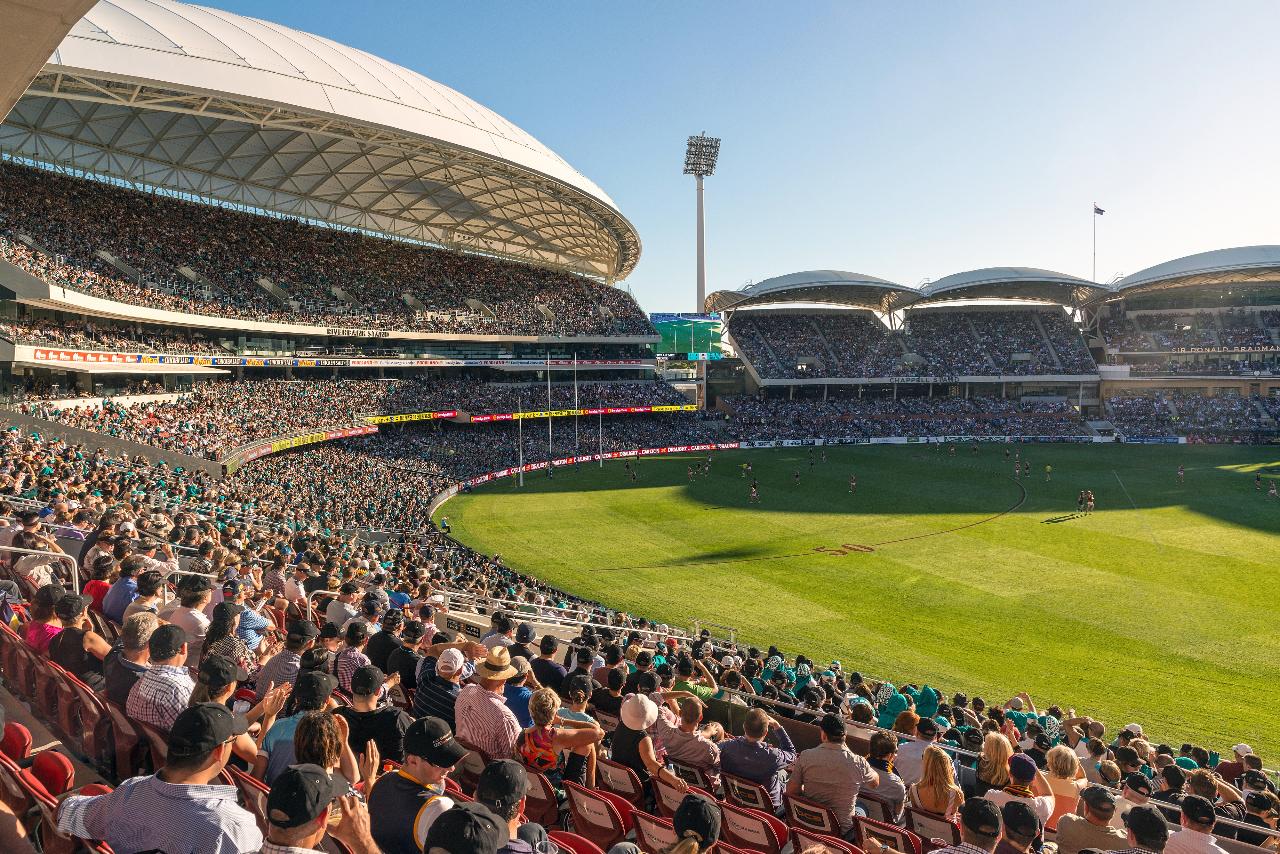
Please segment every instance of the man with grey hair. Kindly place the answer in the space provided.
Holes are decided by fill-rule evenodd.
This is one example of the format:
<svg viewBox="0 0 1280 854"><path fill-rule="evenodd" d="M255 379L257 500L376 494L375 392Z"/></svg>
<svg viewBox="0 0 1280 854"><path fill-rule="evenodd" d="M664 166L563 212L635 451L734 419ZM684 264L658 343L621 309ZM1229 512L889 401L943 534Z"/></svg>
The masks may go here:
<svg viewBox="0 0 1280 854"><path fill-rule="evenodd" d="M103 670L105 681L105 692L108 698L122 708L126 705L129 693L135 683L146 673L150 662L149 643L152 634L160 624L160 620L154 613L143 611L130 615L123 624L120 641L103 660Z"/></svg>

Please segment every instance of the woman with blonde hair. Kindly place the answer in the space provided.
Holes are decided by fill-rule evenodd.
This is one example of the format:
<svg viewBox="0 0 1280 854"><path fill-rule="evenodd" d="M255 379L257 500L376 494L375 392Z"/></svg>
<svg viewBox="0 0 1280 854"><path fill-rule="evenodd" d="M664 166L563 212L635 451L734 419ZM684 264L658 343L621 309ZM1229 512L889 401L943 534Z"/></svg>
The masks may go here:
<svg viewBox="0 0 1280 854"><path fill-rule="evenodd" d="M1065 745L1059 745L1050 749L1046 755L1046 774L1051 792L1054 796L1054 810L1046 824L1046 829L1056 830L1058 820L1062 815L1075 812L1081 792L1088 784L1085 773L1075 752Z"/></svg>
<svg viewBox="0 0 1280 854"><path fill-rule="evenodd" d="M913 807L953 821L965 799L962 790L955 782L953 762L944 750L935 745L930 745L923 753L922 775L919 781L911 785L908 790L908 802Z"/></svg>
<svg viewBox="0 0 1280 854"><path fill-rule="evenodd" d="M553 786L559 787L564 779L581 785L594 786L595 763L597 758L596 746L604 737L605 733L599 724L559 717L561 699L552 688L541 688L530 696L529 707L533 726L522 731L517 740L517 751L524 764L536 771L545 774ZM567 759L561 761L561 753L568 753Z"/></svg>
<svg viewBox="0 0 1280 854"><path fill-rule="evenodd" d="M985 737L976 772L977 783L976 794L981 796L991 789L1002 789L1010 783L1008 764L1013 754L1013 748L1007 737L999 732L989 732Z"/></svg>

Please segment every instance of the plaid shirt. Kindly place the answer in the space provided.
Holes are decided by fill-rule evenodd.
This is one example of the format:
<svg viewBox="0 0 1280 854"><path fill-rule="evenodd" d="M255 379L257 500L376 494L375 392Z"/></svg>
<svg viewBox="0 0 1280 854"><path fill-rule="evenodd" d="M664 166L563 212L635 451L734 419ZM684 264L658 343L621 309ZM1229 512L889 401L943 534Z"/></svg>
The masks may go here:
<svg viewBox="0 0 1280 854"><path fill-rule="evenodd" d="M104 841L118 854L132 854L158 850L170 854L242 854L259 851L264 839L252 814L238 805L236 787L220 785L181 785L166 783L153 775L126 780L110 793L98 796L71 796L62 803L58 815L58 828L65 834Z"/></svg>
<svg viewBox="0 0 1280 854"><path fill-rule="evenodd" d="M285 596L285 575L281 570L273 566L264 572L262 579L262 585L264 589L269 591L276 596L281 597Z"/></svg>
<svg viewBox="0 0 1280 854"><path fill-rule="evenodd" d="M352 678L356 669L371 664L370 660L358 647L344 646L339 652L334 661L334 675L337 677L340 689L350 695Z"/></svg>
<svg viewBox="0 0 1280 854"><path fill-rule="evenodd" d="M167 665L152 665L130 691L126 706L128 716L168 732L178 716L187 706L195 683L186 667ZM102 837L91 836L97 840Z"/></svg>

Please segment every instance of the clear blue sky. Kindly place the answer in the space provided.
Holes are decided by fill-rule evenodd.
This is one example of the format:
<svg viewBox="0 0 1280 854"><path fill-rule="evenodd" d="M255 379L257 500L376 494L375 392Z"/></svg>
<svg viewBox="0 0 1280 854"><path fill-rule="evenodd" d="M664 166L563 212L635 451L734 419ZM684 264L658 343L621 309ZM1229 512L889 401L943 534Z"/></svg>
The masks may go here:
<svg viewBox="0 0 1280 854"><path fill-rule="evenodd" d="M923 3L433 2L208 0L213 5L323 35L401 63L468 95L525 128L606 190L641 233L645 251L628 284L647 311L694 309L694 180L680 174L685 136L705 130L724 139L718 173L708 180L708 291L799 270L830 268L865 272L909 285L982 266L1027 265L1090 276L1091 202L1108 210L1099 222L1098 277L1103 280L1195 251L1280 241L1275 200L1280 182L1280 122L1275 105L1280 82L1280 4L1273 2L931 2Z"/></svg>

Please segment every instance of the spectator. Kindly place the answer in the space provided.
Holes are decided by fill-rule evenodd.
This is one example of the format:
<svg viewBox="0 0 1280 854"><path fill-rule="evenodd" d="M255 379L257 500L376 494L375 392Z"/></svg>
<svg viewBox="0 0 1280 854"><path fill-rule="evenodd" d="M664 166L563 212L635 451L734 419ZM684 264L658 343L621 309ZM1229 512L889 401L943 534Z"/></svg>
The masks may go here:
<svg viewBox="0 0 1280 854"><path fill-rule="evenodd" d="M23 637L27 645L37 654L45 655L53 638L62 631L63 626L55 611L55 606L67 593L60 584L49 583L41 586L33 596L29 622L23 628Z"/></svg>
<svg viewBox="0 0 1280 854"><path fill-rule="evenodd" d="M134 685L147 671L150 660L149 640L160 623L158 617L150 613L137 613L127 618L122 628L120 641L103 660L103 669L105 686L104 691L108 699L122 709L126 706L129 693Z"/></svg>
<svg viewBox="0 0 1280 854"><path fill-rule="evenodd" d="M342 817L331 833L354 854L380 854L371 834L369 811L360 798L350 792L349 781L316 765L294 765L282 772L265 800L268 826L263 854L299 854L310 851L321 851L321 841L330 830L331 805L338 802Z"/></svg>
<svg viewBox="0 0 1280 854"><path fill-rule="evenodd" d="M288 623L283 649L268 660L259 671L256 684L256 699L260 701L267 690L287 684L293 685L301 669L302 656L313 648L320 632L314 623L304 620L296 620Z"/></svg>
<svg viewBox="0 0 1280 854"><path fill-rule="evenodd" d="M1116 803L1116 810L1111 822L1111 826L1121 830L1125 829L1124 818L1125 814L1134 807L1147 805L1154 792L1154 788L1151 782L1142 773L1134 772L1124 778L1120 797Z"/></svg>
<svg viewBox="0 0 1280 854"><path fill-rule="evenodd" d="M516 672L506 683L503 689L504 702L515 716L523 730L533 726L529 708L530 699L535 690L539 687L533 678L529 662L521 656L511 656L511 663Z"/></svg>
<svg viewBox="0 0 1280 854"><path fill-rule="evenodd" d="M344 644L334 659L334 672L337 677L340 689L349 695L351 691L351 681L357 669L370 664L370 660L363 652L369 638L369 625L363 621L357 620L350 623L345 630Z"/></svg>
<svg viewBox="0 0 1280 854"><path fill-rule="evenodd" d="M379 697L388 680L381 670L371 664L357 669L352 677L351 706L341 706L334 712L346 720L348 725L348 743L353 753L359 755L366 752L367 743L373 740L381 757L399 763L403 762L403 744L404 734L413 720L407 713L392 705L379 705Z"/></svg>
<svg viewBox="0 0 1280 854"><path fill-rule="evenodd" d="M612 760L631 769L647 788L651 778L666 775L665 780L682 792L688 791L688 785L658 759L653 737L648 733L658 719L659 713L658 707L649 696L639 693L628 696L621 705L619 726L612 733Z"/></svg>
<svg viewBox="0 0 1280 854"><path fill-rule="evenodd" d="M463 802L457 804L438 818L424 842L419 844L419 850L442 854L490 854L506 850L510 842L506 823L481 804L474 802Z"/></svg>
<svg viewBox="0 0 1280 854"><path fill-rule="evenodd" d="M896 821L900 819L906 796L906 787L904 779L900 775L900 767L897 760L901 753L898 748L898 740L887 733L875 732L870 736L868 763L878 776L878 781L863 785L859 795L870 795L887 803ZM920 742L908 742L908 746ZM932 721L928 717L921 721Z"/></svg>
<svg viewBox="0 0 1280 854"><path fill-rule="evenodd" d="M185 663L190 658L186 633L179 625L167 624L158 627L152 634L148 644L150 663L146 672L131 689L127 698L125 709L130 718L152 725L162 731L168 732L187 705L195 684Z"/></svg>
<svg viewBox="0 0 1280 854"><path fill-rule="evenodd" d="M518 720L506 705L502 692L506 681L516 673L506 646L497 644L490 648L488 656L475 669L476 682L463 687L456 697L455 716L457 724L457 737L465 743L476 748L489 760L511 758L514 754L517 741L521 731Z"/></svg>
<svg viewBox="0 0 1280 854"><path fill-rule="evenodd" d="M936 849L935 854L975 854L975 851L994 852L1001 837L1003 825L1001 811L992 801L981 797L967 799L959 809L961 844Z"/></svg>
<svg viewBox="0 0 1280 854"><path fill-rule="evenodd" d="M1126 840L1125 834L1110 825L1116 811L1116 797L1106 788L1096 785L1090 785L1081 792L1079 799L1083 806L1083 815L1072 813L1063 814L1058 819L1056 840L1058 844L1059 854L1077 854L1087 848L1103 851L1115 850Z"/></svg>
<svg viewBox="0 0 1280 854"><path fill-rule="evenodd" d="M1045 774L1037 769L1033 760L1023 754L1015 754L1009 759L1008 772L1010 780L1003 789L989 791L985 797L1000 807L1011 800L1027 801L1043 824L1053 814L1055 802Z"/></svg>
<svg viewBox="0 0 1280 854"><path fill-rule="evenodd" d="M145 570L143 557L136 555L131 555L119 562L120 577L113 583L103 600L103 615L119 625L125 618L125 610L137 595L137 586L136 577Z"/></svg>
<svg viewBox="0 0 1280 854"><path fill-rule="evenodd" d="M939 747L931 744L922 755L922 772L919 781L908 786L907 797L913 807L941 816L950 821L956 816L965 799L961 787L956 784L954 766L950 757Z"/></svg>
<svg viewBox="0 0 1280 854"><path fill-rule="evenodd" d="M764 786L768 792L775 811L781 808L782 782L782 771L797 759L796 752L789 735L776 719L770 717L760 709L753 709L747 713L743 726L743 736L727 740L721 744L721 768L723 773L741 777ZM842 742L839 747L829 748L821 746L812 750L840 751L843 746ZM851 788L861 784L863 777L845 784ZM822 763L815 757L816 767L821 767ZM832 757L832 762L844 761L837 757ZM824 732L824 745L828 738ZM853 792L856 797L856 787Z"/></svg>
<svg viewBox="0 0 1280 854"><path fill-rule="evenodd" d="M525 765L547 776L554 786L560 787L564 779L583 785L595 775L596 747L604 738L604 731L594 722L567 720L555 725L561 701L558 695L549 688L542 688L532 694L529 704L532 720L531 726L520 733L516 746L516 752ZM562 766L561 757L564 753L567 757Z"/></svg>
<svg viewBox="0 0 1280 854"><path fill-rule="evenodd" d="M712 790L719 788L720 762L719 742L724 739L724 729L720 723L714 722L702 725L705 704L695 697L688 697L679 701L679 717L677 725L673 726L661 716L657 723L662 735L661 739L667 760L679 762L696 769L705 775Z"/></svg>
<svg viewBox="0 0 1280 854"><path fill-rule="evenodd" d="M897 756L893 761L896 774L905 786L918 781L923 771L923 754L930 745L941 739L941 730L931 717L925 716L920 718L915 727L916 739L908 741L897 751Z"/></svg>
<svg viewBox="0 0 1280 854"><path fill-rule="evenodd" d="M539 643L539 657L531 661L531 666L538 683L553 690L559 691L567 674L566 668L554 660L559 644L558 638L550 634L544 634Z"/></svg>
<svg viewBox="0 0 1280 854"><path fill-rule="evenodd" d="M278 718L262 739L252 771L253 775L270 786L283 770L295 761L294 737L300 722L307 713L324 710L329 704L331 695L337 684L336 678L328 673L317 671L306 671L299 674L290 698L289 714Z"/></svg>
<svg viewBox="0 0 1280 854"><path fill-rule="evenodd" d="M147 571L140 574L136 581L136 593L135 597L124 610L124 616L125 622L134 614L142 612L157 614L160 607L160 595L165 586L165 577L162 573L154 571Z"/></svg>
<svg viewBox="0 0 1280 854"><path fill-rule="evenodd" d="M1057 827L1059 817L1074 812L1081 793L1088 783L1076 755L1072 750L1064 745L1059 745L1050 749L1046 756L1046 775L1050 789L1055 799L1054 812L1045 825L1051 830Z"/></svg>
<svg viewBox="0 0 1280 854"><path fill-rule="evenodd" d="M359 610L353 605L359 594L359 587L353 582L345 582L339 589L339 595L326 607L326 621L334 625L340 629L359 616Z"/></svg>
<svg viewBox="0 0 1280 854"><path fill-rule="evenodd" d="M827 714L822 719L820 726L821 745L800 753L795 762L792 774L786 785L787 794L804 797L831 809L840 825L841 833L848 835L853 825L853 816L863 813L856 809L860 791L873 789L882 784L882 772L875 771L867 760L851 751L846 744L846 729L844 719L836 714ZM722 762L726 773L738 773L730 769L739 767L740 758L728 751L733 742L725 744L726 757L734 755L732 767L727 758ZM767 781L758 778L764 775L756 768L757 777L746 777L767 786L773 798L777 771ZM775 812L781 805L780 798L774 797ZM769 721L757 721L755 729ZM748 713L748 722L757 710ZM744 730L750 738L751 733L744 724ZM880 743L880 753L884 751L884 745ZM897 742L890 736L886 737L891 742Z"/></svg>
<svg viewBox="0 0 1280 854"><path fill-rule="evenodd" d="M1009 762L1013 754L1012 745L1003 734L996 732L989 732L983 741L976 771L976 793L980 796L993 789L1003 789L1009 782Z"/></svg>
<svg viewBox="0 0 1280 854"><path fill-rule="evenodd" d="M372 788L368 798L374 838L384 854L421 854L427 844L429 831L438 818L454 806L454 801L445 794L445 777L468 752L454 737L448 724L439 718L425 717L414 721L405 732L403 740L404 765L395 772L382 776Z"/></svg>
<svg viewBox="0 0 1280 854"><path fill-rule="evenodd" d="M456 704L461 691L460 684L463 676L464 656L459 649L445 649L434 662L434 666L428 670L426 666L434 660L429 657L424 658L422 671L418 676L418 685L414 700L414 715L419 718L430 715L445 721L452 731L456 729Z"/></svg>
<svg viewBox="0 0 1280 854"><path fill-rule="evenodd" d="M112 651L106 640L92 630L92 623L87 614L87 608L92 602L91 597L68 594L59 599L54 608L55 613L63 628L50 642L48 651L50 659L96 691L105 688L102 660Z"/></svg>
<svg viewBox="0 0 1280 854"><path fill-rule="evenodd" d="M182 576L178 586L178 601L162 609L159 613L160 619L180 627L184 630L188 646L188 658L184 663L191 668L197 666L202 656L204 640L211 620L204 612L212 597L212 587L208 579L198 576Z"/></svg>
<svg viewBox="0 0 1280 854"><path fill-rule="evenodd" d="M389 668L388 661L390 653L401 645L400 633L403 625L403 613L399 611L390 611L385 614L380 625L380 630L372 635L365 649L365 653L370 660L371 664L385 673L394 672Z"/></svg>
<svg viewBox="0 0 1280 854"><path fill-rule="evenodd" d="M1212 834L1217 820L1217 815L1210 801L1199 795L1188 794L1181 799L1181 829L1169 836L1164 850L1169 854L1224 854L1225 849L1220 846ZM1138 808L1130 811L1130 818L1132 822L1132 815Z"/></svg>
<svg viewBox="0 0 1280 854"><path fill-rule="evenodd" d="M479 777L476 790L476 802L487 808L500 820L505 822L508 838L507 844L498 850L498 854L535 854L549 850L552 846L545 829L538 824L521 821L529 785L528 774L520 764L511 760L500 760L488 764Z"/></svg>
<svg viewBox="0 0 1280 854"><path fill-rule="evenodd" d="M234 715L224 706L210 703L194 706L177 716L167 740L167 762L157 774L126 780L107 795L70 797L60 804L57 815L58 829L66 835L103 841L122 854L158 850L171 854L200 854L217 851L252 852L260 850L263 840L252 813L238 806L236 787L213 784L231 756L231 740L248 729L245 719Z"/></svg>
<svg viewBox="0 0 1280 854"><path fill-rule="evenodd" d="M1160 811L1155 807L1150 805L1134 806L1124 814L1124 820L1128 848L1122 850L1122 854L1159 854L1166 850L1169 837L1168 826Z"/></svg>
<svg viewBox="0 0 1280 854"><path fill-rule="evenodd" d="M412 620L404 624L399 640L399 644L387 655L388 672L399 676L401 689L407 693L417 689L417 670L424 656L418 650L419 645L426 635L425 625L421 621Z"/></svg>
<svg viewBox="0 0 1280 854"><path fill-rule="evenodd" d="M1275 830L1277 817L1280 813L1280 799L1268 792L1251 792L1244 798L1246 813L1241 820L1245 824L1251 825L1268 830ZM1266 845L1272 837L1259 832L1242 829L1237 829L1235 838L1244 843L1259 846Z"/></svg>

